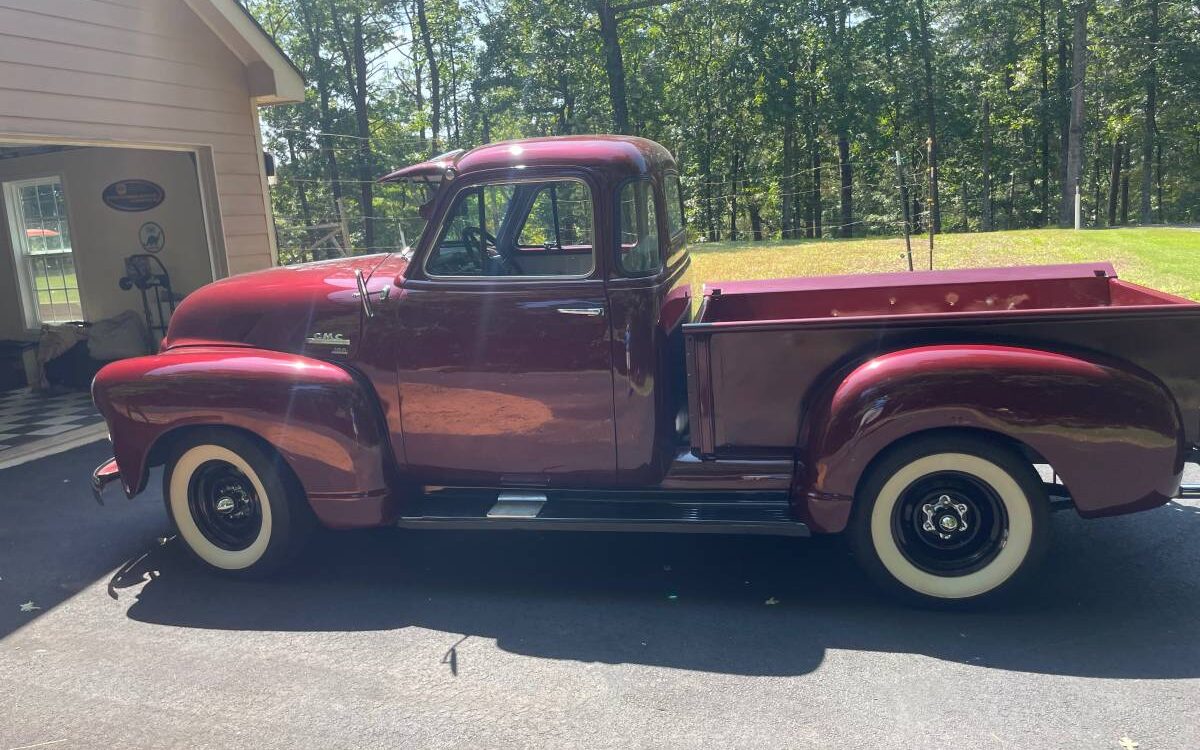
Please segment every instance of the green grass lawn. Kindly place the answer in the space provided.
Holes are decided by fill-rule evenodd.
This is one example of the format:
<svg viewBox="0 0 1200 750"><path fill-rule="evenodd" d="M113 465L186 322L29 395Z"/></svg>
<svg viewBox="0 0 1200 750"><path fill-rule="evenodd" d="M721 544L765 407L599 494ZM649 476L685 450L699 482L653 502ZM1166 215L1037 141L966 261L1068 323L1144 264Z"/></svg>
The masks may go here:
<svg viewBox="0 0 1200 750"><path fill-rule="evenodd" d="M54 303L62 303L66 301L75 304L79 304L78 284L75 271L66 272L61 278L56 274L51 277L56 286L60 285L68 288L65 293L66 299L64 301L64 292L58 292L55 297ZM37 292L39 305L51 305L51 294L41 278L37 280Z"/></svg>
<svg viewBox="0 0 1200 750"><path fill-rule="evenodd" d="M1054 229L939 235L935 238L934 269L1112 261L1120 278L1200 301L1200 231L1171 228L1120 228L1082 231ZM903 238L702 243L691 245L697 282L727 280L898 271L907 270ZM913 237L914 266L918 269L928 268L928 236Z"/></svg>

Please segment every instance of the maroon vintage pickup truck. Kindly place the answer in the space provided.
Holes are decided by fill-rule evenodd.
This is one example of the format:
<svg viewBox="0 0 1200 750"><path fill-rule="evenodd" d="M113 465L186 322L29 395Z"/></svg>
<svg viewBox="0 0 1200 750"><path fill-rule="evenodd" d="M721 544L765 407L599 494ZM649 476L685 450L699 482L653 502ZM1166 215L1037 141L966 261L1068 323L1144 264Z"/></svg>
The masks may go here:
<svg viewBox="0 0 1200 750"><path fill-rule="evenodd" d="M651 141L621 137L568 137L498 143L404 168L382 179L427 183L432 197L421 213L429 222L415 250L280 268L222 280L192 294L176 311L159 355L110 364L94 380L94 399L108 422L116 458L95 471L94 488L119 479L130 497L146 488L149 467L164 464L163 495L171 518L191 553L212 568L246 574L274 570L294 555L313 526L749 533L801 536L845 531L865 569L888 588L922 601L968 601L997 596L1029 577L1049 544L1048 512L1062 506L1090 518L1155 508L1176 495L1200 429L1200 304L1121 281L1107 263L718 283L693 305L679 178L671 154ZM1036 466L1050 465L1060 482L1044 482Z"/></svg>

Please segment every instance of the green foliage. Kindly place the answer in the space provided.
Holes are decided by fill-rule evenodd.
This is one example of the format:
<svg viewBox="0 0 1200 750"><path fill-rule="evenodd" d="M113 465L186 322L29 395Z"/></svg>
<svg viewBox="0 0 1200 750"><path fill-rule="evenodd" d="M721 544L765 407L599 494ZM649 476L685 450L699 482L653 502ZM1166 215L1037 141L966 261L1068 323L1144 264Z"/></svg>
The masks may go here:
<svg viewBox="0 0 1200 750"><path fill-rule="evenodd" d="M285 258L308 259L326 252L307 250L331 227L348 226L346 245L361 253L413 242L422 225L415 208L426 198L420 189L389 187L363 192L363 182L439 151L509 138L614 131L616 77L622 78L630 132L660 141L679 158L692 232L697 240L749 239L755 225L766 239L845 235L896 235L903 227L895 155L911 192L914 230L922 230L928 217L928 104L931 100L939 157L941 217L946 231L1038 227L1054 223L1062 189L1070 84L1072 17L1070 0L924 0L931 44L922 46L918 0L280 0L250 0L248 6L307 75L310 93L303 104L264 111L266 143L277 159L279 184L273 189L277 226ZM1200 6L1175 0L1097 0L1090 11L1082 192L1086 224L1105 226L1114 143L1125 152L1116 179L1128 182L1126 222L1138 222L1150 82L1155 92L1157 130L1150 133L1152 220L1200 222ZM361 46L370 73L365 93L355 86L352 51ZM605 36L605 19L615 19L617 60ZM926 48L933 88L925 83Z"/></svg>

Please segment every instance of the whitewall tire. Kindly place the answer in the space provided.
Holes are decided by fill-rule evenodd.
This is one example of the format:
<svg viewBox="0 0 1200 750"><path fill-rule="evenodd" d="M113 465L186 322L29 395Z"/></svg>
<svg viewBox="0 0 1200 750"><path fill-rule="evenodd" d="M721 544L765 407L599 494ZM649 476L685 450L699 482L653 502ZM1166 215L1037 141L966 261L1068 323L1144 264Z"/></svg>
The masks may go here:
<svg viewBox="0 0 1200 750"><path fill-rule="evenodd" d="M232 430L206 429L191 433L175 447L163 476L163 494L167 509L180 537L192 555L209 568L233 574L261 574L273 572L291 559L306 539L314 521L296 477L278 455L254 439Z"/></svg>
<svg viewBox="0 0 1200 750"><path fill-rule="evenodd" d="M1040 561L1048 544L1048 502L1040 480L1032 466L1003 444L971 436L916 438L893 448L873 465L863 483L852 517L849 539L863 568L888 590L925 602L964 603L992 599L1018 587Z"/></svg>

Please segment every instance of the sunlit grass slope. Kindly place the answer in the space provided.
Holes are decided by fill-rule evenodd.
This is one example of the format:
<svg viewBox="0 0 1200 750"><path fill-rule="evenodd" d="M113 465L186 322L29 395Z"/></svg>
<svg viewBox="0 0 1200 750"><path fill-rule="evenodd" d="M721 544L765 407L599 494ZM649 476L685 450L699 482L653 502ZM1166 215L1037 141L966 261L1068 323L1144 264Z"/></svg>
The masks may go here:
<svg viewBox="0 0 1200 750"><path fill-rule="evenodd" d="M1111 261L1122 279L1200 300L1200 231L1174 228L1126 228L1081 231L1054 229L939 235L935 238L934 265L936 269L1106 261ZM819 240L719 243L693 243L692 250L697 281L710 281L895 271L907 270L903 238L877 239ZM913 237L914 265L919 269L928 267L928 236Z"/></svg>

